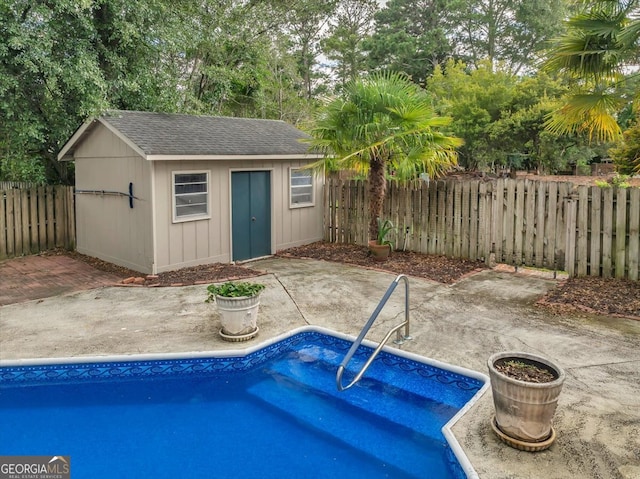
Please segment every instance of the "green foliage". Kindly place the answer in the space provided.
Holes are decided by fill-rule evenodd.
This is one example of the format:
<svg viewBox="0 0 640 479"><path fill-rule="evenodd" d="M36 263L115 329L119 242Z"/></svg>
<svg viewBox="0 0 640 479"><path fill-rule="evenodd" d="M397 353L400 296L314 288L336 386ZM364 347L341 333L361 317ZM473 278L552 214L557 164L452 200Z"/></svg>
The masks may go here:
<svg viewBox="0 0 640 479"><path fill-rule="evenodd" d="M328 35L321 43L322 48L324 53L329 60L335 63L334 69L338 90L343 89L347 82L353 80L366 70L367 55L363 50L363 44L366 40L373 25L373 15L377 8L378 4L376 0L342 0L338 5L334 18L330 23Z"/></svg>
<svg viewBox="0 0 640 479"><path fill-rule="evenodd" d="M22 182L42 184L46 184L46 177L44 165L35 158L2 158L0 161L0 181Z"/></svg>
<svg viewBox="0 0 640 479"><path fill-rule="evenodd" d="M617 174L608 181L602 180L596 180L595 182L596 186L603 188L613 188L611 187L620 188L628 188L631 186L628 181L630 177L629 175L623 175Z"/></svg>
<svg viewBox="0 0 640 479"><path fill-rule="evenodd" d="M370 213L369 236L372 240L377 237L378 227L376 220L381 214L386 185L385 173L391 169L399 179L412 179L422 172L426 172L433 178L455 165L457 159L455 149L463 143L458 139L444 134L441 130L449 124L450 119L436 116L430 106L430 99L422 89L407 79L404 75L391 73L375 73L367 77L348 83L340 97L330 102L320 110L310 131L313 138L310 142L311 146L323 152L328 160L316 163L316 167L323 168L328 164L333 168L345 169L367 174L371 188L369 209Z"/></svg>
<svg viewBox="0 0 640 479"><path fill-rule="evenodd" d="M52 182L72 182L67 165L57 162L56 155L61 146L85 119L109 107L136 109L168 109L177 97L176 82L168 82L163 61L158 52L163 46L155 35L163 31L163 13L169 2L154 0L133 4L124 0L105 0L97 3L62 0L55 2L23 2L18 0L0 5L0 114L5 120L0 125L0 156L6 161L3 171L14 171L21 164L30 164L36 158L42 161L48 180Z"/></svg>
<svg viewBox="0 0 640 479"><path fill-rule="evenodd" d="M622 139L616 147L610 149L609 152L616 166L616 170L621 174L628 175L636 173L640 173L640 124L635 123L623 133Z"/></svg>
<svg viewBox="0 0 640 479"><path fill-rule="evenodd" d="M292 3L291 7L285 16L287 21L286 25L289 35L292 52L297 62L299 74L303 81L303 93L308 100L312 99L315 95L317 87L317 80L323 75L316 69L320 52L320 43L325 29L337 5L337 0L327 0L319 2L315 0L299 0Z"/></svg>
<svg viewBox="0 0 640 479"><path fill-rule="evenodd" d="M0 117L0 138L1 178L32 176L29 180L40 179L42 170L49 182L73 182L69 163L59 163L55 155L80 124L108 108L153 111L200 113L284 119L297 124L310 117L314 104L305 98L303 84L285 27L288 20L289 2L278 0L259 2L238 2L231 0L174 2L167 0L143 0L135 2L124 0L33 2L10 0L0 3Z"/></svg>
<svg viewBox="0 0 640 479"><path fill-rule="evenodd" d="M452 30L453 19L455 15L454 2L450 0L389 0L384 7L375 14L376 28L371 38L364 41L364 47L368 52L369 64L372 69L388 70L406 73L417 84L424 85L435 66L443 62L453 54L453 43L446 33Z"/></svg>
<svg viewBox="0 0 640 479"><path fill-rule="evenodd" d="M609 182L605 180L601 180L597 179L596 181L595 179L595 185L601 188L611 188L612 186Z"/></svg>
<svg viewBox="0 0 640 479"><path fill-rule="evenodd" d="M453 118L451 129L454 134L463 138L466 142L460 150L460 163L468 169L495 170L508 166L515 166L525 169L537 169L550 172L565 168L567 164L589 159L594 155L577 137L554 134L546 130L544 125L548 114L558 107L560 100L566 89L560 82L544 74L533 76L515 76L503 70L494 71L489 62L483 62L475 69L470 69L464 63L450 61L442 68L437 68L426 87L432 94L437 112ZM519 164L512 164L517 157Z"/></svg>
<svg viewBox="0 0 640 479"><path fill-rule="evenodd" d="M328 103L317 115L311 133L314 139L309 143L324 152L335 167L367 173L370 169L372 161L381 160L387 162L400 179L410 180L425 171L435 178L455 164L456 155L454 149L462 144L459 139L446 136L439 131L451 120L436 115L431 108L430 99L425 92L402 75L382 72L349 83L342 96Z"/></svg>
<svg viewBox="0 0 640 479"><path fill-rule="evenodd" d="M574 133L583 134L593 141L604 142L617 140L622 132L617 120L618 113L624 110L636 94L628 95L628 72L638 66L637 44L640 38L640 7L637 0L624 1L598 0L586 3L584 9L567 21L567 32L555 41L545 65L546 70L564 74L572 83L572 88L563 105L550 116L546 126L550 131L558 133Z"/></svg>
<svg viewBox="0 0 640 479"><path fill-rule="evenodd" d="M554 134L537 140L529 131L537 131L538 117L557 97L543 89L521 84L499 71L529 71L536 52L563 13L564 0L501 0L491 2L493 10L470 0L390 0L383 5L375 0L263 0L185 0L181 2L166 0L58 0L54 2L15 0L0 1L0 145L0 179L20 179L30 181L73 182L73 165L57 162L56 154L81 123L109 108L281 119L304 128L319 107L321 94L346 92L366 70L404 72L422 86L432 71L444 94L434 103L438 111L456 118L450 126L446 120L434 119L417 142L388 128L399 128L408 135L410 124L419 125L418 117L434 117L424 92L415 89L411 94L421 98L422 104L397 104L379 112L372 122L347 111L345 115L367 130L368 144L357 131L352 142L382 151L386 170L393 170L397 178L408 178L437 165L449 166L454 162L448 148L432 148L426 161L424 145L440 145L452 130L468 140L461 152L464 164L490 165L504 161L505 152L531 155L530 150L552 148ZM354 156L342 155L331 160L342 169L348 162L359 163L359 171L367 174L370 162L362 150ZM447 70L447 85L438 66L451 58L470 57L473 69ZM472 70L475 86L465 85ZM488 57L492 67L482 66ZM636 91L629 87L627 97Z"/></svg>
<svg viewBox="0 0 640 479"><path fill-rule="evenodd" d="M194 3L186 14L179 38L178 51L185 53L177 55L175 62L179 66L182 97L179 106L181 111L190 113L280 119L296 124L309 117L311 107L303 92L303 82L295 56L291 50L291 37L282 33L291 15L280 2L236 2L232 0L214 2Z"/></svg>
<svg viewBox="0 0 640 479"><path fill-rule="evenodd" d="M611 181L612 186L619 188L629 188L631 184L627 181L631 178L630 177L629 175L624 175L616 174L611 180Z"/></svg>
<svg viewBox="0 0 640 479"><path fill-rule="evenodd" d="M540 58L546 41L561 33L567 0L496 0L481 2L474 0L390 0L376 15L376 29L370 40L366 42L371 68L404 72L422 86L436 67L451 59L462 60L476 68L486 60L494 67L503 69L515 74L533 71Z"/></svg>
<svg viewBox="0 0 640 479"><path fill-rule="evenodd" d="M493 67L498 66L515 74L532 71L539 60L546 41L562 32L562 21L565 15L567 2L563 0L495 0L484 2L473 0L460 0L457 4L455 37L461 57L468 63L477 66L487 59Z"/></svg>
<svg viewBox="0 0 640 479"><path fill-rule="evenodd" d="M395 247L393 240L389 239L389 235L397 230L394 226L392 222L388 219L383 221L381 218L377 218L378 232L376 242L380 245L389 245L393 251Z"/></svg>
<svg viewBox="0 0 640 479"><path fill-rule="evenodd" d="M220 296L229 298L246 297L250 297L255 296L261 293L261 291L265 289L265 285L256 283L242 282L226 282L219 285L212 284L207 287L207 298L204 302L210 302L214 301L216 296Z"/></svg>

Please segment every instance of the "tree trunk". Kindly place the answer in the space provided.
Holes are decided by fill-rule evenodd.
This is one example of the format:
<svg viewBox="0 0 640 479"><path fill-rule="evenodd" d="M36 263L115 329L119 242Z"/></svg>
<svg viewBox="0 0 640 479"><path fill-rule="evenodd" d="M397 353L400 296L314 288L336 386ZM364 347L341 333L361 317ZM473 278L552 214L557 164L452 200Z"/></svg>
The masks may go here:
<svg viewBox="0 0 640 479"><path fill-rule="evenodd" d="M381 158L376 157L372 159L370 163L369 180L370 191L369 210L370 214L369 233L369 239L373 240L377 239L378 233L378 226L377 219L382 216L383 204L386 191L386 183L385 172L386 168L385 161Z"/></svg>

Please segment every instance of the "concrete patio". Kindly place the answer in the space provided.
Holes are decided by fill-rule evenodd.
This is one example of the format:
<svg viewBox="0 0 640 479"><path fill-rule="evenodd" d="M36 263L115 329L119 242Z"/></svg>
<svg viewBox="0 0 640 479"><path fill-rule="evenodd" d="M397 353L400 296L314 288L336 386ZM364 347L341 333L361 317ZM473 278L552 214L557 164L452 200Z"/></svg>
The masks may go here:
<svg viewBox="0 0 640 479"><path fill-rule="evenodd" d="M400 347L404 350L485 373L487 358L496 351L521 350L545 355L565 368L567 377L554 422L559 438L549 450L537 453L521 452L503 445L492 431L489 422L494 409L489 391L452 429L481 479L532 478L640 478L640 321L579 314L553 314L534 305L535 300L556 283L551 279L486 270L450 286L412 278L410 303L413 339ZM317 325L356 336L395 275L327 262L271 258L252 263L251 267L268 272L258 280L268 286L262 298L259 336L247 343L225 343L218 334L219 324L212 317L212 306L204 303L206 287L156 288L105 287L0 307L0 360L29 358L222 350L248 346L303 325ZM396 292L367 338L380 339L402 312L403 294Z"/></svg>

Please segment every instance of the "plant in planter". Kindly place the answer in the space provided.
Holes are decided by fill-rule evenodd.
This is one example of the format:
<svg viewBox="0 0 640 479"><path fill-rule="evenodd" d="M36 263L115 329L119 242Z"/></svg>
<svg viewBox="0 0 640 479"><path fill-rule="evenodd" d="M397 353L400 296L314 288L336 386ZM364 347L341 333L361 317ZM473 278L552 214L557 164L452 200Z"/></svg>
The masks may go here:
<svg viewBox="0 0 640 479"><path fill-rule="evenodd" d="M378 234L376 240L370 240L368 244L369 248L374 260L379 261L386 261L394 247L393 241L388 237L395 229L393 223L389 220L382 221L379 217L377 220L378 224Z"/></svg>
<svg viewBox="0 0 640 479"><path fill-rule="evenodd" d="M496 415L492 420L492 427L501 440L513 447L527 451L540 451L549 447L555 441L556 433L552 426L552 419L556 409L557 403L565 378L565 372L554 363L543 357L523 352L505 352L492 355L488 361L488 366Z"/></svg>
<svg viewBox="0 0 640 479"><path fill-rule="evenodd" d="M241 282L226 282L219 285L212 284L207 287L207 297L206 302L216 301L222 327L220 334L223 339L230 341L243 341L251 339L258 333L257 318L258 309L260 302L260 295L265 286L257 283Z"/></svg>

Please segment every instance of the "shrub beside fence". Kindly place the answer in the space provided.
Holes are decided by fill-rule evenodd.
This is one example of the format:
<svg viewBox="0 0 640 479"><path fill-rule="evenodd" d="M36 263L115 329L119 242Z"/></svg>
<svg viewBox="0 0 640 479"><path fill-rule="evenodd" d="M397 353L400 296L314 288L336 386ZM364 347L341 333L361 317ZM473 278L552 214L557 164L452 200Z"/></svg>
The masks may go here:
<svg viewBox="0 0 640 479"><path fill-rule="evenodd" d="M584 186L576 187L569 183L546 182L523 179L501 179L488 182L476 180L416 181L403 186L393 182L389 183L382 216L397 225L396 246L417 252L478 260L567 271L571 275L615 276L638 280L638 260L640 209L640 189L604 189ZM354 180L346 181L330 179L325 186L325 241L366 244L368 219L368 188L366 182Z"/></svg>
<svg viewBox="0 0 640 479"><path fill-rule="evenodd" d="M75 248L75 227L74 196L73 187L67 186L40 186L23 189L8 188L0 191L0 259L4 259L18 256L38 253L42 251L59 247L70 249Z"/></svg>

